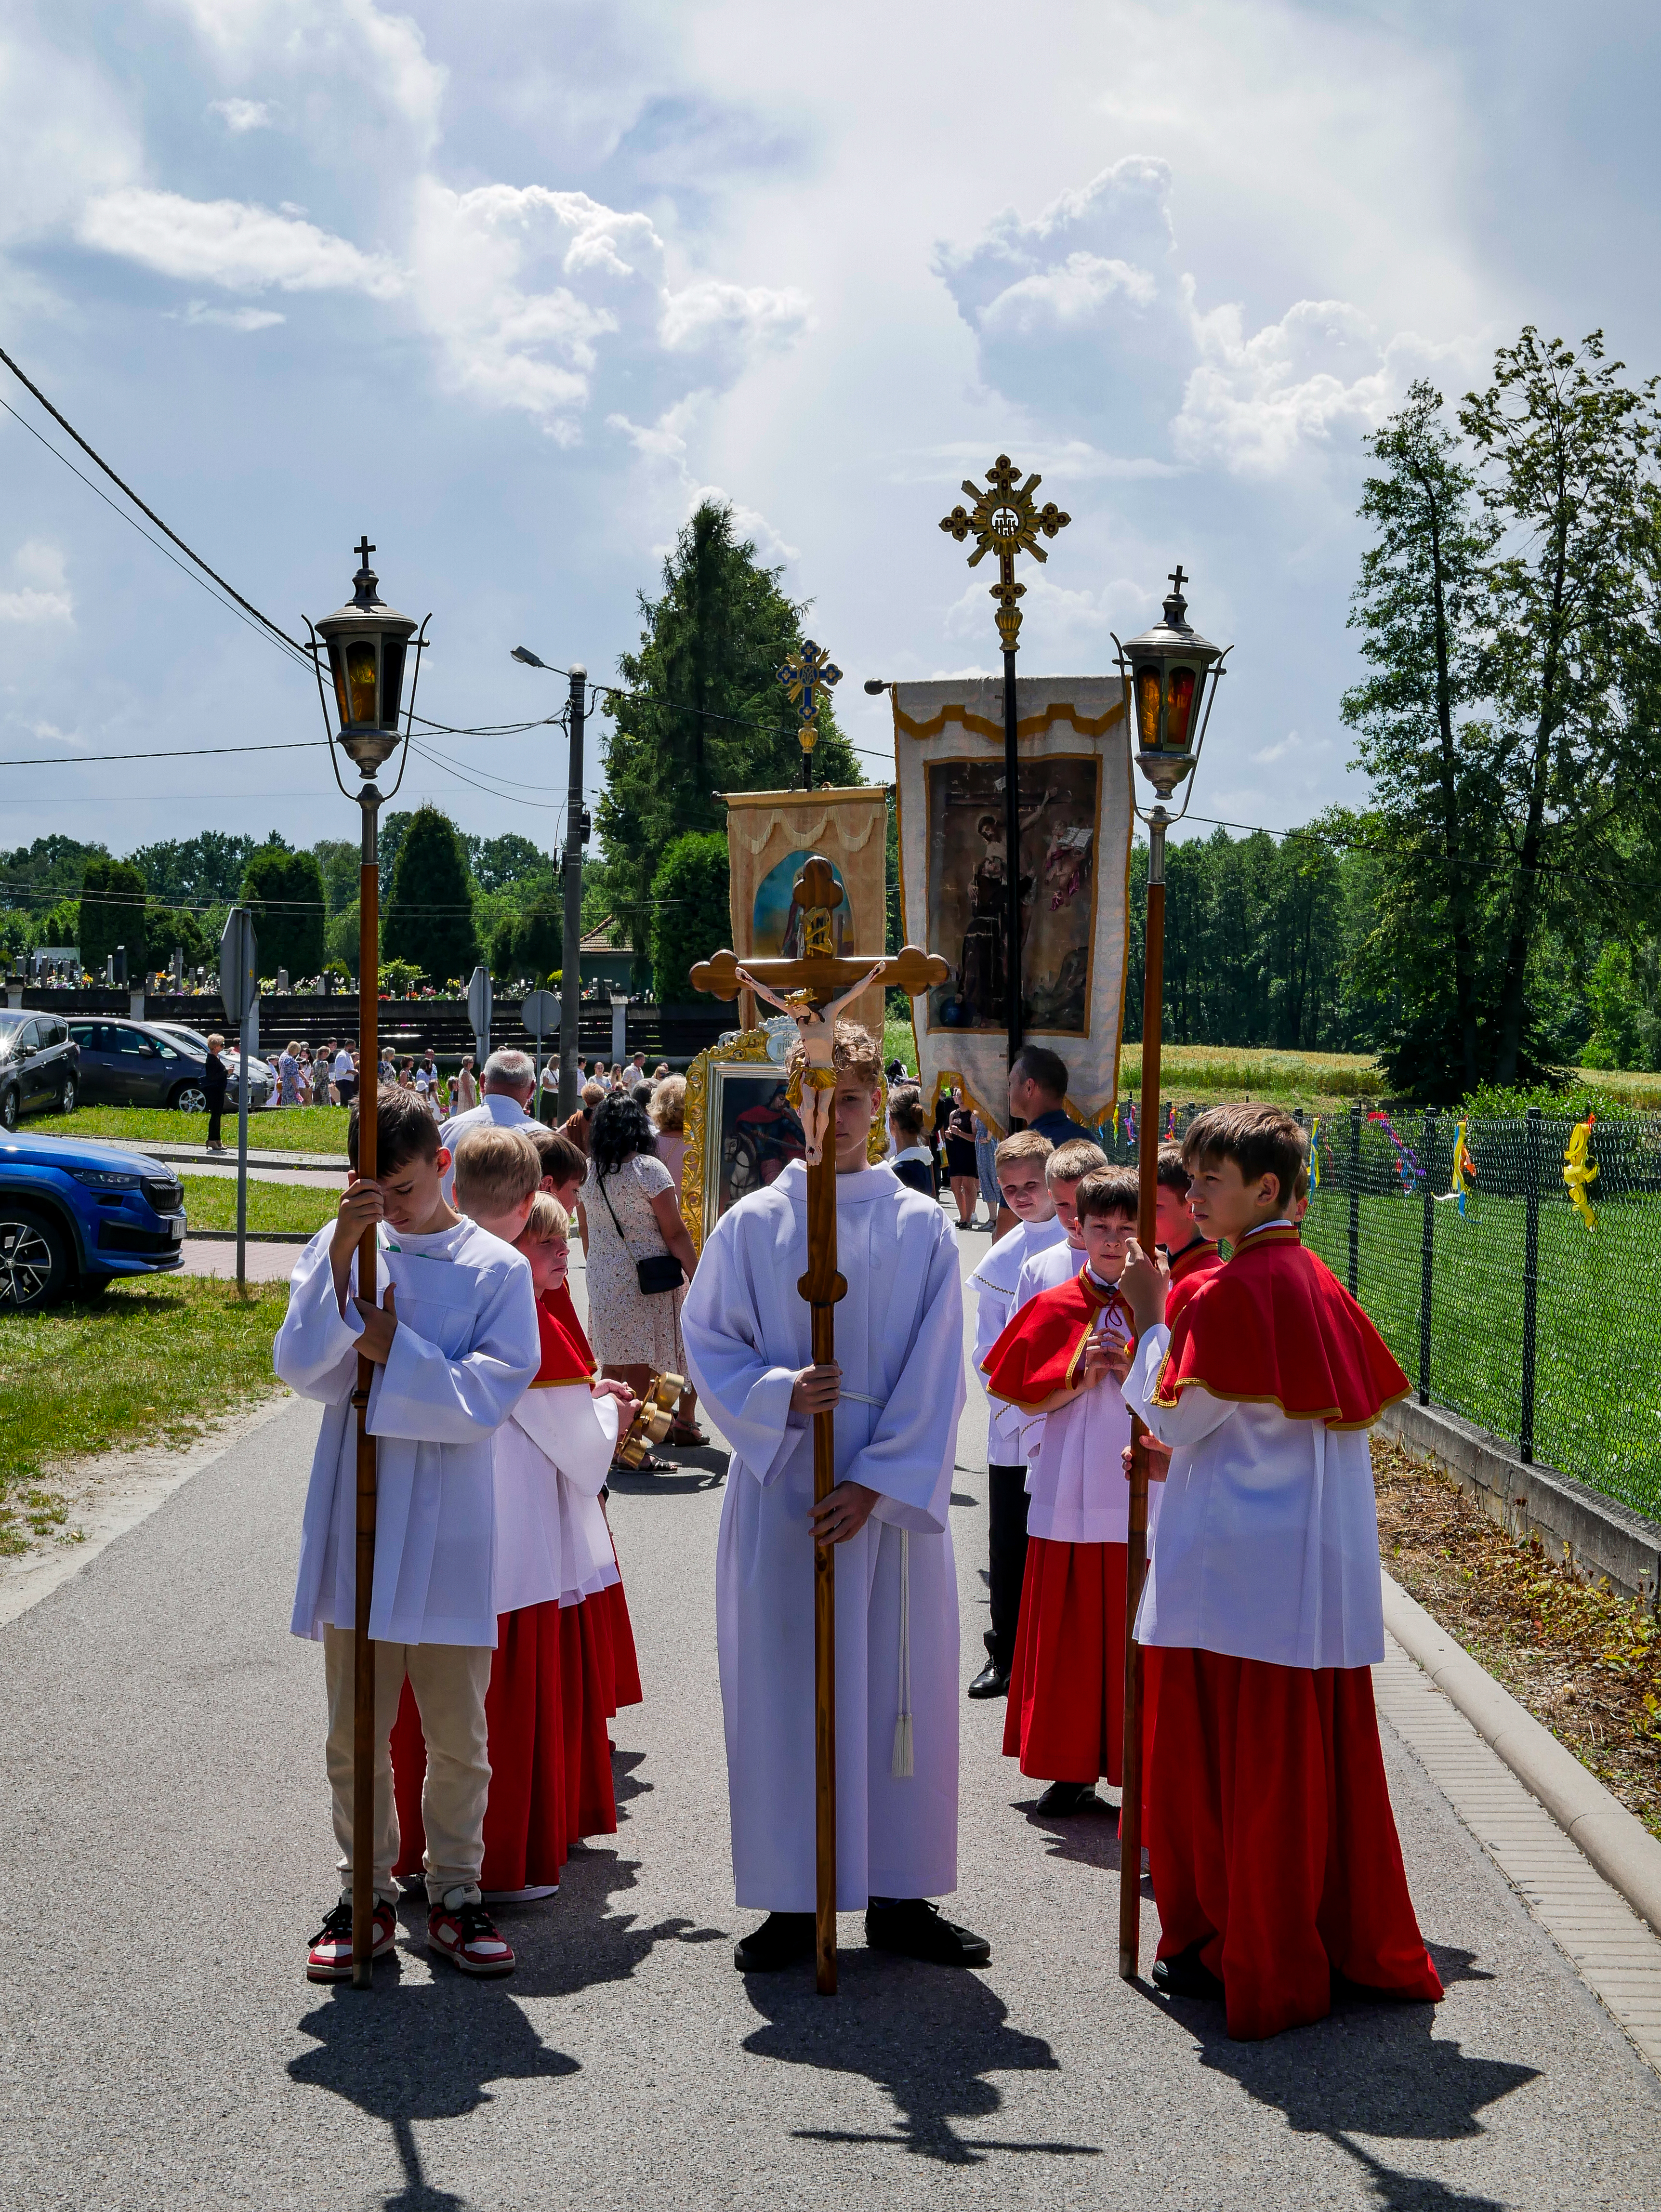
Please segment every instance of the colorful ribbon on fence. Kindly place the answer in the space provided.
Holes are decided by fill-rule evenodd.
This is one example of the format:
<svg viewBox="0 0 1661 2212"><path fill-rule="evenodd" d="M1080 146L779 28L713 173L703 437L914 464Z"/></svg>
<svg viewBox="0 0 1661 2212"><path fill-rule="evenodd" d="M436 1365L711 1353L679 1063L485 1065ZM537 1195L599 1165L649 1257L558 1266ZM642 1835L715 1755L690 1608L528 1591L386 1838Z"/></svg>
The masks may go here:
<svg viewBox="0 0 1661 2212"><path fill-rule="evenodd" d="M1175 1140L1177 1134L1177 1110L1173 1101L1169 1106L1167 1124L1165 1134L1166 1141Z"/></svg>
<svg viewBox="0 0 1661 2212"><path fill-rule="evenodd" d="M1368 1122L1379 1124L1396 1152L1397 1168L1404 1191L1411 1194L1422 1173L1415 1155L1396 1132L1387 1115L1381 1110L1373 1110L1367 1115Z"/></svg>
<svg viewBox="0 0 1661 2212"><path fill-rule="evenodd" d="M1597 1178L1601 1170L1597 1163L1588 1159L1590 1136L1597 1118L1590 1110L1585 1120L1573 1127L1564 1157L1563 1177L1571 1200L1589 1231L1596 1229L1597 1217L1588 1194L1588 1186Z"/></svg>
<svg viewBox="0 0 1661 2212"><path fill-rule="evenodd" d="M1321 1180L1318 1141L1320 1119L1318 1115L1312 1118L1310 1134L1309 1175L1311 1197L1319 1193Z"/></svg>
<svg viewBox="0 0 1661 2212"><path fill-rule="evenodd" d="M1437 1196L1437 1203L1456 1202L1461 1218L1467 1217L1468 1199L1475 1194L1475 1164L1468 1144L1468 1121L1462 1119L1458 1121L1453 1152L1451 1185L1448 1192Z"/></svg>

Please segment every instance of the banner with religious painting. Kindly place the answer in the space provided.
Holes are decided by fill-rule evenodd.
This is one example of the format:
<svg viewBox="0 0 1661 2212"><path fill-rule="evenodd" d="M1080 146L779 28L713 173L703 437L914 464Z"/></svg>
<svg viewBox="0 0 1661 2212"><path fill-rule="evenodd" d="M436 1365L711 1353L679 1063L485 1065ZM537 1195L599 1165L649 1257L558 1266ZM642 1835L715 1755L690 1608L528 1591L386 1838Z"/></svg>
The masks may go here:
<svg viewBox="0 0 1661 2212"><path fill-rule="evenodd" d="M1068 1109L1088 1127L1110 1112L1116 1090L1127 962L1128 880L1133 821L1130 750L1120 679L1116 677L1019 678L1020 940L1024 1038L1057 1052L1069 1070ZM1007 1123L1007 884L1003 683L994 678L894 684L903 939L943 956L952 969L947 981L914 1002L913 1019L925 1097L933 1098L940 1077L959 1082L984 1121L1001 1135Z"/></svg>
<svg viewBox="0 0 1661 2212"><path fill-rule="evenodd" d="M833 933L837 955L881 957L886 949L886 787L875 785L797 791L724 793L728 812L732 948L739 958L801 956L801 915L792 894L794 882L806 861L817 852L829 860L843 894L843 903L833 910ZM883 992L874 988L849 1006L846 1016L882 1035ZM745 1026L753 1026L757 1010L747 991L739 1000Z"/></svg>

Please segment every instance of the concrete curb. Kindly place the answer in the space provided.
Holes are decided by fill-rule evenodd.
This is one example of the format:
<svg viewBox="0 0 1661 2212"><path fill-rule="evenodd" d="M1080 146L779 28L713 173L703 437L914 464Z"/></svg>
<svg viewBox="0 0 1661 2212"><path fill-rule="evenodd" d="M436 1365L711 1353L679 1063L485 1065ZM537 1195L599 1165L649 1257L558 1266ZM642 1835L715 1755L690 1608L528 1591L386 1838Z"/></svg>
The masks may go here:
<svg viewBox="0 0 1661 2212"><path fill-rule="evenodd" d="M105 1146L174 1164L210 1164L219 1166L235 1165L238 1152L234 1143L223 1152L211 1154L204 1146L194 1147L104 1136L64 1137L65 1141ZM344 1172L350 1164L346 1156L264 1150L250 1146L248 1159L251 1176L260 1166ZM63 1133L44 1133L49 1136Z"/></svg>
<svg viewBox="0 0 1661 2212"><path fill-rule="evenodd" d="M1505 1691L1386 1571L1382 1574L1384 1626L1564 1830L1593 1866L1658 1935L1661 1933L1661 1843L1543 1726Z"/></svg>
<svg viewBox="0 0 1661 2212"><path fill-rule="evenodd" d="M249 1231L246 1232L246 1243L308 1244L316 1232L259 1232ZM233 1230L199 1229L187 1225L186 1242L222 1242L233 1243L236 1243L236 1231Z"/></svg>

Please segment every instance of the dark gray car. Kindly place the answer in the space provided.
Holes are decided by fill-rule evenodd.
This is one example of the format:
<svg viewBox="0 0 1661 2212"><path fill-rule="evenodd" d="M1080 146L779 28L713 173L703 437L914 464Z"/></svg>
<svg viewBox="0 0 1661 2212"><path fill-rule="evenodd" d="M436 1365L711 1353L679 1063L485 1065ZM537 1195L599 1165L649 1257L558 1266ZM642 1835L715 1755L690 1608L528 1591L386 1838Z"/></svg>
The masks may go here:
<svg viewBox="0 0 1661 2212"><path fill-rule="evenodd" d="M64 1021L52 1015L16 1009L0 1010L0 1129L14 1130L22 1113L33 1110L72 1111L76 1103L79 1083L76 1048Z"/></svg>
<svg viewBox="0 0 1661 2212"><path fill-rule="evenodd" d="M168 1108L195 1114L206 1111L205 1054L186 1048L179 1039L149 1024L100 1018L76 1018L69 1025L71 1038L79 1049L81 1099L83 1103Z"/></svg>

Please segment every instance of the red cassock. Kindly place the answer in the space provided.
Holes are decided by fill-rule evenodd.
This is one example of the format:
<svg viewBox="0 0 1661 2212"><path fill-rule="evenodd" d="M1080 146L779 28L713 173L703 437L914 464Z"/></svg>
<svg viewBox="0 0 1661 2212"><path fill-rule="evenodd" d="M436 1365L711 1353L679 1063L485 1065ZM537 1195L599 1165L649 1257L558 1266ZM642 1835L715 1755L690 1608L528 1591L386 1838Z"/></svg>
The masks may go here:
<svg viewBox="0 0 1661 2212"><path fill-rule="evenodd" d="M585 1835L615 1832L617 1820L607 1722L621 1703L639 1703L641 1692L630 1626L620 1581L582 1602L562 1607L557 1599L501 1615L486 1705L491 1783L485 1818L483 1888L494 1893L555 1883L571 1845ZM425 1745L411 1685L406 1678L390 1745L400 1831L399 1876L419 1872L425 1847L420 1798L425 1774ZM538 1301L543 1357L535 1387L586 1385L597 1368L567 1285Z"/></svg>
<svg viewBox="0 0 1661 2212"><path fill-rule="evenodd" d="M1080 1540L1032 1533L1029 1540L1007 1707L1003 1748L1033 1778L1077 1782L1122 1780L1126 1546L1123 1540ZM1132 1339L1129 1314L1115 1291L1102 1289L1083 1269L1074 1279L1039 1294L1013 1316L983 1364L992 1394L1031 1413L1077 1378L1089 1338L1106 1327L1121 1343ZM1046 1455L1066 1464L1079 1484L1061 1510L1124 1524L1129 1494L1118 1461L1123 1425L1122 1411L1112 1433L1063 1439L1063 1425L1090 1424L1105 1430L1112 1416L1104 1384L1048 1416L1031 1486L1041 1520L1058 1504ZM1073 1455L1081 1448L1087 1456L1080 1470Z"/></svg>
<svg viewBox="0 0 1661 2212"><path fill-rule="evenodd" d="M1147 1844L1165 1958L1192 1949L1223 1983L1230 2034L1260 2039L1328 2014L1333 1975L1399 2000L1437 2002L1443 1991L1414 1915L1384 1769L1369 1667L1290 1667L1236 1653L1166 1644L1157 1649L1158 1712L1149 1769ZM1365 1430L1410 1386L1365 1312L1291 1230L1268 1230L1248 1239L1226 1267L1208 1274L1178 1310L1149 1410L1174 1407L1190 1388L1251 1409L1258 1425L1282 1416L1290 1469L1299 1425L1316 1420L1335 1431ZM1187 1450L1210 1454L1214 1483L1226 1474L1226 1425ZM1174 1436L1173 1494L1163 1509L1168 1526L1185 1446ZM1279 1591L1265 1588L1262 1607L1272 1614Z"/></svg>
<svg viewBox="0 0 1661 2212"><path fill-rule="evenodd" d="M1186 1304L1223 1264L1216 1245L1197 1237L1171 1259L1165 1318L1167 1327L1172 1328Z"/></svg>

